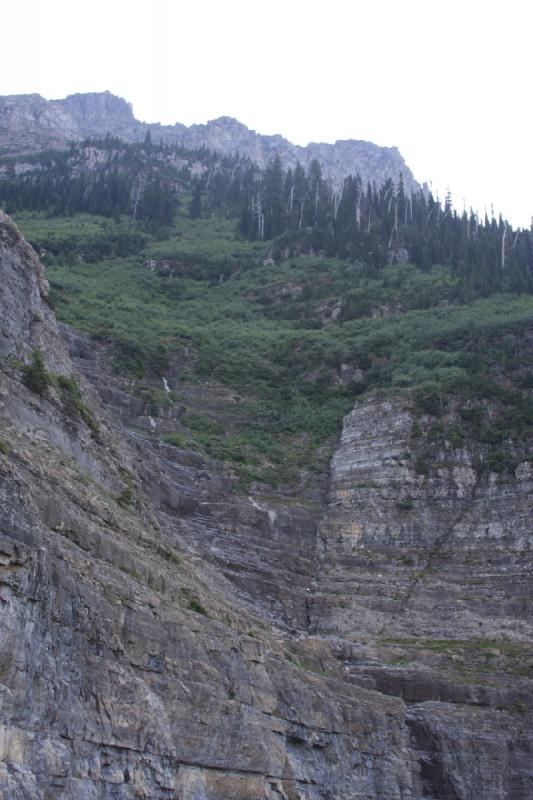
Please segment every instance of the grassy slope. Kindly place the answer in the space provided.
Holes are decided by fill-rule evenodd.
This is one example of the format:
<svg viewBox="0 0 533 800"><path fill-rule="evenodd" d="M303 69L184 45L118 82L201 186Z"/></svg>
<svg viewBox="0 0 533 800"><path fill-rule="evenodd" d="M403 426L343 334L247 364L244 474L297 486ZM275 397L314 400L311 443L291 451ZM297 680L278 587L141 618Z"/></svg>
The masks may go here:
<svg viewBox="0 0 533 800"><path fill-rule="evenodd" d="M454 305L454 281L443 267L424 274L407 265L387 268L379 277L371 277L363 267L345 262L307 257L293 258L277 266L268 262L268 245L237 240L234 221L216 218L191 221L181 216L165 240L132 231L129 225L82 214L72 219L46 219L43 215L18 214L17 222L31 242L47 251L45 261L59 318L83 331L114 341L116 369L138 377L164 374L169 356L191 352L183 382L217 381L238 394L242 422L228 429L197 414L189 415L186 436L178 432L175 443L192 442L208 452L237 464L245 478L259 477L272 482L291 480L302 466L314 464L317 446L330 444L339 430L343 415L368 392L409 394L418 409L439 417L435 437L447 435L452 427L458 445L468 436L489 448L495 469L506 468L509 447L528 438L533 424L531 404L526 391L531 380L526 332L533 324L533 298L498 295L467 305ZM488 413L485 406L489 400L497 410ZM457 421L450 423L450 411L456 410ZM147 267L152 259L157 269Z"/></svg>

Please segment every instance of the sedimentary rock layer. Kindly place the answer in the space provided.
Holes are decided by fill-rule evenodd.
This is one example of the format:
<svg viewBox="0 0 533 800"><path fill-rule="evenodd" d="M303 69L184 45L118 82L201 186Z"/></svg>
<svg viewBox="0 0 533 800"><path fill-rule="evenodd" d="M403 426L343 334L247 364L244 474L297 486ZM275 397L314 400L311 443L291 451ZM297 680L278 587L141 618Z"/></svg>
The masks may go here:
<svg viewBox="0 0 533 800"><path fill-rule="evenodd" d="M195 800L320 800L406 800L410 798L524 800L530 796L532 768L530 600L526 591L531 480L528 464L522 462L513 478L477 477L467 448L420 477L413 468L412 412L392 403L367 402L349 415L329 475L318 476L301 497L289 491L239 493L234 479L222 465L143 436L138 401L106 371L105 353L78 334L59 328L47 303L46 286L38 259L8 218L0 216L0 795L5 800L122 800L140 798ZM25 385L23 364L37 346L43 351L52 382L43 397ZM78 384L84 413L66 403L57 374L69 375ZM486 658L495 664L487 680Z"/></svg>

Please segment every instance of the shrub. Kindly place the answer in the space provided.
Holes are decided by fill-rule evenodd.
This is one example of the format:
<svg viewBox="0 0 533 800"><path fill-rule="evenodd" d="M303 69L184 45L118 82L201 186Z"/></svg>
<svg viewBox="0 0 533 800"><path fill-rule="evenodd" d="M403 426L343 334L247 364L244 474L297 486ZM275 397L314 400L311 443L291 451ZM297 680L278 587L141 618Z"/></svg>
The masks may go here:
<svg viewBox="0 0 533 800"><path fill-rule="evenodd" d="M191 443L188 438L185 434L178 431L173 431L175 432L170 432L163 437L165 442L175 447L182 449L191 448Z"/></svg>
<svg viewBox="0 0 533 800"><path fill-rule="evenodd" d="M83 420L90 430L92 438L99 442L101 441L100 436L101 431L98 423L94 417L91 411L83 404L80 409L80 415Z"/></svg>
<svg viewBox="0 0 533 800"><path fill-rule="evenodd" d="M415 402L421 411L432 416L439 416L442 412L442 394L438 386L430 384L421 387L415 391L414 396Z"/></svg>
<svg viewBox="0 0 533 800"><path fill-rule="evenodd" d="M414 506L413 498L407 497L400 500L396 503L396 507L400 510L405 511L411 510Z"/></svg>
<svg viewBox="0 0 533 800"><path fill-rule="evenodd" d="M47 394L48 388L51 383L51 377L45 366L43 356L40 350L34 349L32 355L32 359L29 365L25 365L23 381L26 386L31 391L43 397Z"/></svg>
<svg viewBox="0 0 533 800"><path fill-rule="evenodd" d="M181 560L177 553L173 551L167 551L164 556L167 561L177 566L181 565Z"/></svg>
<svg viewBox="0 0 533 800"><path fill-rule="evenodd" d="M422 475L426 476L429 474L430 466L426 456L420 456L415 459L414 468L416 475Z"/></svg>
<svg viewBox="0 0 533 800"><path fill-rule="evenodd" d="M63 375L59 375L57 378L57 384L61 391L64 410L68 417L77 417L80 415L81 399L81 393L77 384L73 378Z"/></svg>
<svg viewBox="0 0 533 800"><path fill-rule="evenodd" d="M295 481L301 469L323 468L334 438L357 397L378 396L402 405L410 397L415 416L432 415L433 429L412 425L415 455L446 446L484 444L478 452L503 448L510 439L520 447L533 432L533 405L523 392L533 385L529 365L529 329L531 325L531 298L502 295L463 304L466 297L448 266L421 272L410 264L383 268L330 258L299 255L306 249L288 241L286 245L244 242L235 237L236 220L209 213L206 207L202 219L177 218L166 239L145 234L135 243L138 227L89 215L50 219L42 215L25 215L19 220L31 241L47 249L47 273L53 287L60 319L102 340L110 347L115 369L132 379L147 376L141 393L147 412L154 416L173 400L161 388L160 376L171 375L182 384L207 382L206 395L212 394L213 384L221 384L236 398L233 410L222 418L210 402L191 402L187 389L182 400L184 415L167 440L179 447L192 447L233 464L243 484L255 480L283 483ZM343 387L339 383L341 364L365 370L364 381ZM342 300L340 319L329 318L322 311L337 308ZM270 248L279 264L263 263ZM382 309L385 316L373 318L370 309ZM146 269L147 260L156 259L156 270ZM457 429L449 423L459 413ZM82 252L86 261L75 261Z"/></svg>
<svg viewBox="0 0 533 800"><path fill-rule="evenodd" d="M470 425L475 429L479 429L486 413L484 408L480 406L471 407L467 406L460 409L459 412L462 420L466 423Z"/></svg>
<svg viewBox="0 0 533 800"><path fill-rule="evenodd" d="M513 456L510 452L499 449L488 454L484 461L484 466L492 472L500 473L513 468L515 464L515 460Z"/></svg>
<svg viewBox="0 0 533 800"><path fill-rule="evenodd" d="M4 440L0 439L0 454L7 456L8 454L8 446L6 442Z"/></svg>
<svg viewBox="0 0 533 800"><path fill-rule="evenodd" d="M192 598L189 602L189 608L197 613L204 615L207 615L207 611L205 608L197 598Z"/></svg>
<svg viewBox="0 0 533 800"><path fill-rule="evenodd" d="M82 401L81 392L77 383L71 376L59 375L57 378L57 384L61 391L62 400L65 413L69 418L81 418L89 428L94 439L99 440L100 428L92 413Z"/></svg>
<svg viewBox="0 0 533 800"><path fill-rule="evenodd" d="M452 425L446 433L446 437L450 442L452 446L457 449L463 446L465 439L464 433L463 432L459 425Z"/></svg>
<svg viewBox="0 0 533 800"><path fill-rule="evenodd" d="M399 561L403 564L407 566L411 566L415 565L416 561L414 557L410 555L401 555Z"/></svg>
<svg viewBox="0 0 533 800"><path fill-rule="evenodd" d="M124 488L120 494L115 497L116 502L123 508L128 508L132 506L135 502L135 498L133 490L129 485L128 487Z"/></svg>

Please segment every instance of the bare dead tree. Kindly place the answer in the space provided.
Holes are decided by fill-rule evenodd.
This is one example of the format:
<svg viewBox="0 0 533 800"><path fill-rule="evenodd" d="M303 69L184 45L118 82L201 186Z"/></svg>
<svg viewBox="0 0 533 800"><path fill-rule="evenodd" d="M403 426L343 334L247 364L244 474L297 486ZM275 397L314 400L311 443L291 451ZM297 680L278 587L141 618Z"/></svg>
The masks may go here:
<svg viewBox="0 0 533 800"><path fill-rule="evenodd" d="M309 190L307 190L306 195L305 193L304 197L301 202L300 209L300 213L298 230L300 231L302 229L303 223L303 217L305 205L306 200L309 194Z"/></svg>
<svg viewBox="0 0 533 800"><path fill-rule="evenodd" d="M292 214L294 197L295 188L294 183L291 187L289 202L289 213Z"/></svg>
<svg viewBox="0 0 533 800"><path fill-rule="evenodd" d="M135 221L139 202L142 194L143 187L143 183L142 178L139 178L139 182L137 188L137 192L135 197L132 218L132 220Z"/></svg>
<svg viewBox="0 0 533 800"><path fill-rule="evenodd" d="M507 222L504 222L502 235L501 252L501 267L503 271L505 268L505 246L507 234Z"/></svg>

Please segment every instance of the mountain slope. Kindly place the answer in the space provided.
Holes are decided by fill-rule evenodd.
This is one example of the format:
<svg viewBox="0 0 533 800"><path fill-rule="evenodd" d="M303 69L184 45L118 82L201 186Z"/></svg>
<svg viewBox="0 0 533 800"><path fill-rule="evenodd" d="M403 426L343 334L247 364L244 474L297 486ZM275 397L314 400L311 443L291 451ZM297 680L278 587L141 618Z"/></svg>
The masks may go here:
<svg viewBox="0 0 533 800"><path fill-rule="evenodd" d="M0 542L0 656L1 693L0 777L5 800L28 798L168 798L209 799L316 797L318 792L339 796L397 797L411 786L407 732L402 721L402 702L385 697L377 703L369 691L344 684L341 669L327 647L315 640L299 644L273 623L263 585L262 605L213 567L213 543L218 540L219 558L229 566L227 545L234 541L232 562L255 575L261 575L260 552L250 561L248 531L256 527L268 562L270 522L260 503L234 493L234 482L213 462L131 433L101 407L94 392L74 368L43 302L31 314L42 313L45 329L63 355L62 370L70 375L70 383L49 372L50 386L41 396L30 390L18 358L20 342L4 331L1 369ZM22 280L38 285L37 261L9 219L0 217L3 315L6 284L24 316L28 297L18 289ZM97 437L71 402L72 380L80 387L80 402L91 411L98 429ZM360 740L360 751L377 763L370 775L366 767L351 772L352 750ZM92 363L90 343L66 331L76 358ZM110 386L107 395L115 405L129 398ZM98 382L107 380L95 364ZM206 547L212 556L198 559Z"/></svg>
<svg viewBox="0 0 533 800"><path fill-rule="evenodd" d="M0 96L0 153L5 154L20 155L64 146L70 141L109 134L131 142L143 141L149 132L154 142L176 144L191 149L205 147L231 156L237 151L263 167L273 158L279 155L285 167L295 167L299 161L307 169L314 158L321 163L325 175L339 187L346 175L359 173L364 183L374 181L379 185L389 178L396 182L401 172L406 189L416 189L417 185L411 171L396 148L380 147L369 142L352 140L338 141L334 144L312 143L304 147L293 145L281 136L262 136L234 119L222 117L202 125L185 126L180 124L169 126L141 122L135 119L131 106L124 100L108 92L71 95L65 99L48 101L37 95Z"/></svg>
<svg viewBox="0 0 533 800"><path fill-rule="evenodd" d="M421 800L527 800L533 757L530 601L531 463L521 387L527 386L532 344L530 299L501 296L469 305L439 307L439 292L449 284L441 272L416 277L407 267L389 268L383 282L371 285L375 306L352 325L336 325L335 307L360 276L345 264L305 258L275 267L256 243L237 243L226 221L181 219L169 240L148 242L135 258L78 259L93 234L113 236L108 220L20 218L44 251L56 305L61 316L86 330L83 334L54 322L39 260L8 217L0 215L0 320L0 416L0 725L0 774L7 800L152 798L292 800ZM28 362L33 348L42 348L50 382L42 395L30 389ZM446 378L478 374L477 396L444 390ZM342 432L340 441L320 422L316 439L305 433L329 404ZM507 457L499 462L487 431L499 436L500 424ZM408 312L406 302L421 303L421 286L433 307ZM505 394L479 380L479 369L488 369ZM283 450L265 446L265 435L280 436ZM226 276L218 260L224 252L233 264ZM440 381L438 395L427 392L428 377ZM115 327L102 330L111 308ZM292 452L291 475L280 469ZM378 369L381 383L366 383ZM167 360L156 360L162 344Z"/></svg>

